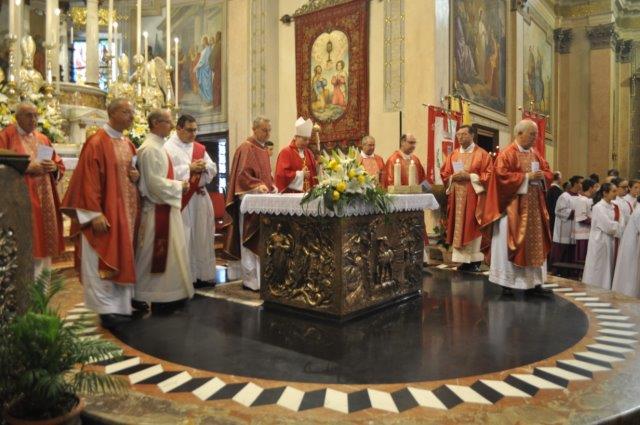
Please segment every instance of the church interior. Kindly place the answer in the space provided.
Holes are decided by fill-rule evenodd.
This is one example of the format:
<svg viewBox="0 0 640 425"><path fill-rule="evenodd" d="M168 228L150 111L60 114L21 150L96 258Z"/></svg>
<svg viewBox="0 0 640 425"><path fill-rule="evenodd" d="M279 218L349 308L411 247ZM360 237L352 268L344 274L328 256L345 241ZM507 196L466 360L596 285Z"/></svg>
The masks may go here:
<svg viewBox="0 0 640 425"><path fill-rule="evenodd" d="M637 353L640 320L640 0L2 0L0 4L0 331L10 338L11 322L34 310L32 232L52 233L30 221L34 194L24 183L34 159L59 157L60 167L52 175L62 248L44 267L65 282L50 301L80 342L108 343L117 353L78 361L86 369L121 383L118 391L78 391L78 416L56 424L640 424L640 360ZM82 163L89 142L97 133L131 141L127 160L148 189L141 189L139 221L130 224L132 235L146 235L154 224L152 279L160 279L156 267L160 201L147 222L150 182L144 167L151 132L169 140L191 132L214 167L205 184L188 168L178 190L178 219L190 197L207 199L210 277L196 277L193 264L172 263L174 250L188 250L166 245L161 273L193 271L186 303L154 308L162 299L140 298L151 305L127 307L131 320L94 308L80 267L93 217L88 227L68 193L94 184L73 174L100 169L98 181L109 174L101 165ZM51 142L33 152L12 153L10 140L25 142L24 111L32 107L38 123L32 130ZM253 158L257 145L270 181L263 193L240 190L243 179L263 178L237 170ZM607 255L594 253L597 195L612 210ZM516 200L503 209L501 189L508 186L508 156L534 155L513 191ZM581 259L567 257L555 247L567 246L558 223L572 222L571 247L585 246ZM281 156L291 148L303 171L294 171L280 188ZM493 172L472 172L461 130ZM563 196L589 198L585 221L578 221L579 208L560 211ZM114 111L130 106L130 121L122 133L114 132ZM233 266L246 267L245 254L257 262L257 287ZM110 264L91 241L98 281ZM499 255L527 275L502 270L494 281ZM330 186L343 167L353 171L351 184ZM1 423L23 423L10 416L13 404L3 400ZM517 267L519 245L528 262L539 251L536 267ZM382 158L375 179L361 158ZM112 209L129 213L126 194L113 197L119 204ZM175 158L168 154L169 174L161 179L174 180ZM589 279L607 268L604 285ZM467 231L477 244L473 255L467 249ZM33 343L32 355L44 358L47 351ZM620 209L606 194L617 187ZM582 241L575 231L579 223L588 223ZM522 148L523 134L531 134L529 148ZM552 185L560 191L549 208ZM469 186L454 179L461 169ZM477 218L478 230L461 225ZM257 257L246 241L255 236ZM233 235L238 253L226 249ZM104 250L121 250L111 239ZM134 245L137 262L144 245Z"/></svg>

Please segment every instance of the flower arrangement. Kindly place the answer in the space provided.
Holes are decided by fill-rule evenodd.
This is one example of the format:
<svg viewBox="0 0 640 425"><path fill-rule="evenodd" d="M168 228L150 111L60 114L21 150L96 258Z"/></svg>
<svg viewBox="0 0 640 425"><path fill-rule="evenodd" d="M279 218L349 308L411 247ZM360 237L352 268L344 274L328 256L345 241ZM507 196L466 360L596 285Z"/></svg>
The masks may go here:
<svg viewBox="0 0 640 425"><path fill-rule="evenodd" d="M37 93L29 96L22 100L31 102L35 105L38 111L39 118L38 119L37 130L44 134L50 139L52 143L64 143L68 137L63 129L65 119L61 116L59 106L56 99L47 99L43 93ZM0 130L15 122L14 111L12 111L9 105L9 100L5 93L7 86L5 83L0 90Z"/></svg>
<svg viewBox="0 0 640 425"><path fill-rule="evenodd" d="M137 148L142 144L146 136L149 132L148 124L146 119L142 113L135 113L133 124L131 128L124 133L132 142Z"/></svg>
<svg viewBox="0 0 640 425"><path fill-rule="evenodd" d="M365 171L364 167L357 161L358 152L355 148L351 147L346 155L340 151L335 151L331 154L323 154L320 158L320 163L322 167L318 185L305 194L301 201L301 205L305 205L319 198L323 200L321 204L327 209L339 214L348 206L361 203L373 206L377 213L389 213L390 201L389 195L377 185L375 179Z"/></svg>

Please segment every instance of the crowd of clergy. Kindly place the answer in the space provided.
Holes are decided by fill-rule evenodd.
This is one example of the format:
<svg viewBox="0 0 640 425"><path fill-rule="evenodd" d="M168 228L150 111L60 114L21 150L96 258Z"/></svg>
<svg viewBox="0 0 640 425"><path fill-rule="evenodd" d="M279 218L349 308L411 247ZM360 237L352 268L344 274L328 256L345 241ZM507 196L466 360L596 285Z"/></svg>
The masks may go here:
<svg viewBox="0 0 640 425"><path fill-rule="evenodd" d="M131 319L133 310L169 313L194 295L194 287L215 285L214 210L206 187L218 172L203 144L197 142L198 123L192 115L181 115L175 125L170 110L153 110L148 115L149 134L137 150L124 133L134 124L134 107L128 99L115 99L108 105L108 122L85 141L65 194L60 201L56 187L66 168L46 136L36 130L39 113L31 102L18 105L14 122L0 132L0 147L30 156L25 176L32 207L34 273L51 267L51 259L64 251L62 213L71 218L71 236L75 243L76 266L84 289L85 305L99 314L104 327L112 327ZM582 282L640 297L640 208L636 208L640 189L640 181L621 179L613 169L601 184L597 175L572 177L563 186L560 172L553 173L544 157L533 149L538 130L534 122L524 119L515 126L513 143L493 156L476 144L474 126L462 125L456 129L456 147L439 170L447 193L446 242L452 249L452 258L463 272L478 272L483 261L489 265L489 280L501 286L506 296L522 290L528 294L545 296L551 292L543 287L548 269L557 274L584 268ZM274 173L271 166L270 119L258 116L253 122L251 135L235 149L226 195L226 210L232 219L224 234L223 252L228 260L228 279L240 279L245 289L260 290L259 228L256 215L243 215L238 206L245 194L304 193L319 182L318 148L312 151L313 121L298 118L291 142L279 152ZM362 140L359 162L381 187L410 183L409 170L415 170L418 184L427 181L425 170L414 152L417 141L413 134L401 135L399 147L386 161L375 153L375 138L366 135ZM401 166L400 182L393 181L396 164Z"/></svg>

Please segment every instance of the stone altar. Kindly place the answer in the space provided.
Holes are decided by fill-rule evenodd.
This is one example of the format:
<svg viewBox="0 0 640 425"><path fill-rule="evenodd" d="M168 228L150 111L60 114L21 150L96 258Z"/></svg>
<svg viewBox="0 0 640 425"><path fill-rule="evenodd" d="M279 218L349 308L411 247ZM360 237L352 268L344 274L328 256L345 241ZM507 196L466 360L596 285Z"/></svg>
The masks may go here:
<svg viewBox="0 0 640 425"><path fill-rule="evenodd" d="M341 217L323 209L316 203L301 208L299 204L303 194L285 194L281 195L245 195L241 205L241 212L260 214L261 297L267 307L278 307L339 320L346 320L383 306L418 294L421 290L425 228L424 221L424 209L438 209L438 204L431 194L392 196L392 213L385 215L375 213L371 208L364 206L347 209Z"/></svg>

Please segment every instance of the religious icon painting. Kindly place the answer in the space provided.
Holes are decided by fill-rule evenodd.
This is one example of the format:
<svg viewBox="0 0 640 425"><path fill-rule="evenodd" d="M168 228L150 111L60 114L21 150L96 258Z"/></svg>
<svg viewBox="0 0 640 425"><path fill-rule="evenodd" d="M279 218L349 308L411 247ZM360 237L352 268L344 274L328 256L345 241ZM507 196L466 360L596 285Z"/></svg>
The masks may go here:
<svg viewBox="0 0 640 425"><path fill-rule="evenodd" d="M506 48L507 8L505 0L451 0L451 23L452 91L480 106L506 115Z"/></svg>
<svg viewBox="0 0 640 425"><path fill-rule="evenodd" d="M553 88L552 83L553 56L552 35L546 31L533 20L529 25L524 24L524 37L523 62L524 66L523 85L523 102L525 109L541 114L547 115L551 115L552 92ZM547 131L551 130L550 120L548 118L547 123Z"/></svg>
<svg viewBox="0 0 640 425"><path fill-rule="evenodd" d="M226 0L173 0L171 10L171 37L179 39L177 67L175 63L175 45L171 47L172 51L171 58L173 69L178 71L177 95L180 112L192 115L197 119L201 132L208 132L214 124L227 122L226 91L226 77ZM157 7L143 8L142 30L148 33L148 54L150 64L147 68L150 75L147 99L154 99L153 91L156 85L164 93L163 85L167 84L164 69L166 53L166 2L153 2ZM175 73L170 78L175 85Z"/></svg>
<svg viewBox="0 0 640 425"><path fill-rule="evenodd" d="M368 87L368 0L354 0L317 10L297 13L295 17L297 108L299 116L310 118L322 127L320 136L323 143L334 141L359 139L368 132L368 112L369 108Z"/></svg>

